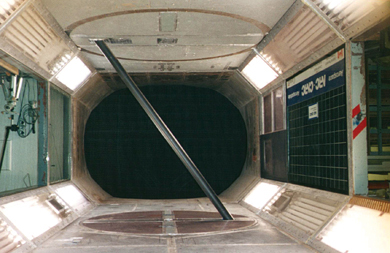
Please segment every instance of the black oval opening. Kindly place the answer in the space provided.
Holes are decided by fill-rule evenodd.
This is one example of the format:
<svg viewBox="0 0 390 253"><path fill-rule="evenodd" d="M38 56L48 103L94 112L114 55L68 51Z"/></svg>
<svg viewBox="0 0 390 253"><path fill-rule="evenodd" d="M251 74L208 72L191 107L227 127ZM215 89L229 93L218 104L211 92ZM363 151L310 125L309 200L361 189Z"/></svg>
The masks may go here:
<svg viewBox="0 0 390 253"><path fill-rule="evenodd" d="M192 198L205 196L190 174L147 116L128 90L124 89L115 92L103 100L92 112L87 122L85 136L85 155L88 169L92 177L106 192L115 197L123 198L166 199ZM238 109L225 97L213 90L195 87L174 85L176 86L143 86L141 90L173 133L214 190L218 194L225 190L239 177L245 161L247 149L247 139L245 123Z"/></svg>

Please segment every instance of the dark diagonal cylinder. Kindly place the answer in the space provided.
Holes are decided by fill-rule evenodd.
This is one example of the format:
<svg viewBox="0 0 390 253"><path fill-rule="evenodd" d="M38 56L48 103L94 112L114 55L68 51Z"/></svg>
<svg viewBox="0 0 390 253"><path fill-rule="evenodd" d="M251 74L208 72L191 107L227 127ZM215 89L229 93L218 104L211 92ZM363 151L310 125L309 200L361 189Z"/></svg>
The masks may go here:
<svg viewBox="0 0 390 253"><path fill-rule="evenodd" d="M111 51L107 46L104 41L100 40L95 41L95 42L105 56L115 69L127 87L149 117L176 154L188 170L200 187L216 208L223 218L225 220L231 220L233 219L231 215L227 210L218 197L207 181L172 133L137 86Z"/></svg>

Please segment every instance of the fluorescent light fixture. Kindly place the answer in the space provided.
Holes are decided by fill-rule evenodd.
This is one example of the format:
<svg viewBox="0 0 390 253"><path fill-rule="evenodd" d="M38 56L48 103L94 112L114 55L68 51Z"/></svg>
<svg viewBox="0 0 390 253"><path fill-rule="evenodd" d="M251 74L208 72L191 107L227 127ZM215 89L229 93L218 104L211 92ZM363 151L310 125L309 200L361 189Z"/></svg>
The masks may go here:
<svg viewBox="0 0 390 253"><path fill-rule="evenodd" d="M41 196L34 196L6 204L1 206L1 212L30 240L34 239L59 223L62 219L50 208L46 202L45 203L46 198Z"/></svg>
<svg viewBox="0 0 390 253"><path fill-rule="evenodd" d="M17 91L16 89L16 94L15 98L18 100L20 96L20 93L22 89L23 83L23 77L20 77L18 82Z"/></svg>
<svg viewBox="0 0 390 253"><path fill-rule="evenodd" d="M17 77L16 75L12 75L11 78L12 88L13 94L14 96L17 88Z"/></svg>
<svg viewBox="0 0 390 253"><path fill-rule="evenodd" d="M91 73L90 69L86 66L80 58L76 57L75 57L57 74L56 78L62 83L72 90L74 90L78 87L89 77Z"/></svg>
<svg viewBox="0 0 390 253"><path fill-rule="evenodd" d="M347 205L341 213L334 219L330 225L323 230L317 237L319 239L324 243L341 252L389 252L390 246L390 241L388 236L390 224L390 214L375 210L355 205Z"/></svg>
<svg viewBox="0 0 390 253"><path fill-rule="evenodd" d="M26 243L20 235L11 227L3 220L0 217L0 225L1 243L0 248L1 252L9 252L25 243Z"/></svg>
<svg viewBox="0 0 390 253"><path fill-rule="evenodd" d="M245 67L242 71L242 74L254 85L259 89L261 89L278 77L278 74L271 68L272 64L273 63L268 63L263 60L259 55L256 55Z"/></svg>
<svg viewBox="0 0 390 253"><path fill-rule="evenodd" d="M336 7L344 3L344 2L348 2L351 0L323 0L322 3L326 6L327 6L329 10L333 10Z"/></svg>
<svg viewBox="0 0 390 253"><path fill-rule="evenodd" d="M0 14L7 14L7 12L11 14L13 11L12 9L16 3L15 0L0 0Z"/></svg>
<svg viewBox="0 0 390 253"><path fill-rule="evenodd" d="M80 206L90 203L87 200L74 185L68 185L58 189L55 191L60 197L60 198L70 206L75 209L80 209Z"/></svg>
<svg viewBox="0 0 390 253"><path fill-rule="evenodd" d="M13 1L1 0L0 1L0 5L4 10L8 11L11 7L10 2L11 2ZM13 4L15 3L14 1Z"/></svg>
<svg viewBox="0 0 390 253"><path fill-rule="evenodd" d="M276 185L271 184L264 182L260 182L260 183L256 185L248 195L244 198L244 202L256 208L261 210L278 191L279 191L280 187Z"/></svg>

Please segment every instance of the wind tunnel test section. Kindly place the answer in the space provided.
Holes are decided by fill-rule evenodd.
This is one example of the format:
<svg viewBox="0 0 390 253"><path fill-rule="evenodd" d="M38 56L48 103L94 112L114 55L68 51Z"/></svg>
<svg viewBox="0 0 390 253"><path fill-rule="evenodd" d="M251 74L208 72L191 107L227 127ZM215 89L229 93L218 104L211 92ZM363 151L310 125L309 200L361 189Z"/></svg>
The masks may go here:
<svg viewBox="0 0 390 253"><path fill-rule="evenodd" d="M203 192L150 120L127 89L115 92L102 101L92 112L87 123L85 137L85 153L87 165L92 178L108 193L114 197L146 199L174 199L204 197ZM219 194L228 188L240 175L245 161L247 149L247 140L245 124L239 111L229 100L215 91L208 89L186 86L173 85L169 86L147 86L140 88L150 102L187 152L216 193Z"/></svg>
<svg viewBox="0 0 390 253"><path fill-rule="evenodd" d="M390 200L390 0L259 0L225 1L223 5L212 1L93 1L36 0L0 0L0 143L3 147L0 162L0 252L66 253L71 252L301 252L366 252L387 253L389 248Z"/></svg>

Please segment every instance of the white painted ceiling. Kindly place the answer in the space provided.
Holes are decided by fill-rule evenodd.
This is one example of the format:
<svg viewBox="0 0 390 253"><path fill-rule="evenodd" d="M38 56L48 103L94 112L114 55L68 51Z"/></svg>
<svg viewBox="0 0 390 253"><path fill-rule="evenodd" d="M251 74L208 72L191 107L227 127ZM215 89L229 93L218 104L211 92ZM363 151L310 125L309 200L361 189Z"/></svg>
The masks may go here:
<svg viewBox="0 0 390 253"><path fill-rule="evenodd" d="M260 42L264 36L277 22L294 2L293 0L226 0L222 1L202 0L182 0L176 1L139 0L41 0L60 25L81 50L84 55L99 72L115 72L108 61L102 56L98 49L90 39L103 38L116 43L107 43L128 72L218 72L231 70L237 68L248 56L252 48Z"/></svg>

